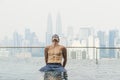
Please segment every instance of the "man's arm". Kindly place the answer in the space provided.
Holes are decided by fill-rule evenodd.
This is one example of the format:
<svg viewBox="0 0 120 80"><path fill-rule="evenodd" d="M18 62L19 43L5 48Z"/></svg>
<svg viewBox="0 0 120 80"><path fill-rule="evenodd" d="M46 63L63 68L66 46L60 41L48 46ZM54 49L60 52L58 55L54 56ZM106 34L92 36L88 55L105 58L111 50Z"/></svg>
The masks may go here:
<svg viewBox="0 0 120 80"><path fill-rule="evenodd" d="M63 67L65 67L67 62L67 50L64 46L62 52L63 50L63 56L64 60L63 63Z"/></svg>
<svg viewBox="0 0 120 80"><path fill-rule="evenodd" d="M47 46L44 50L45 62L47 65L48 57L48 48Z"/></svg>

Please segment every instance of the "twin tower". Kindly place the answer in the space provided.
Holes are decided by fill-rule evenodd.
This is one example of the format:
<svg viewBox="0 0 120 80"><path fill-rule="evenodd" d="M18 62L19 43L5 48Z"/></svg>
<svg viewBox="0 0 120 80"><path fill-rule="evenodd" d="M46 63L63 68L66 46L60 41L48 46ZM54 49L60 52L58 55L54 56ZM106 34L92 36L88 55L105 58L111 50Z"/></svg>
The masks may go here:
<svg viewBox="0 0 120 80"><path fill-rule="evenodd" d="M56 21L56 27L55 25L56 29L55 27L55 33L53 33L53 25L52 20L52 16L49 12L47 22L47 26L46 39L46 45L49 45L51 42L51 38L53 34L58 34L60 37L62 34L62 28L61 17L60 13L57 14Z"/></svg>

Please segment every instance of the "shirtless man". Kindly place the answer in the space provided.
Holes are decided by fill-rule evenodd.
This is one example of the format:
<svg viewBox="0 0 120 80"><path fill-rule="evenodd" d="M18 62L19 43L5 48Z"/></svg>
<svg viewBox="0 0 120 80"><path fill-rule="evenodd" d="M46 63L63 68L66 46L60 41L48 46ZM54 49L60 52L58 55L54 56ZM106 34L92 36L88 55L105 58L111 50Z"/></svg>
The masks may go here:
<svg viewBox="0 0 120 80"><path fill-rule="evenodd" d="M52 37L52 44L44 48L46 49L44 50L45 60L46 66L43 67L39 70L45 72L53 71L63 73L61 72L66 73L66 71L64 67L66 66L67 58L67 51L65 47L61 45L59 45L59 40L60 42L59 37L57 34L54 34ZM60 79L61 78L57 79L59 78L55 79L56 80L62 80L62 78ZM44 80L46 80L45 78ZM67 80L66 78L65 80Z"/></svg>

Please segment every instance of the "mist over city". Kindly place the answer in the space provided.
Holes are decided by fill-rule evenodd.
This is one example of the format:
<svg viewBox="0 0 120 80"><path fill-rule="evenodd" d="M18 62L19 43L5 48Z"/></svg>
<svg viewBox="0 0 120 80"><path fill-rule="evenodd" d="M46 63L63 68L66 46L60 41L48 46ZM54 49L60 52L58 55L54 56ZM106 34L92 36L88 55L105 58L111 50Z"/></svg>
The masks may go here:
<svg viewBox="0 0 120 80"><path fill-rule="evenodd" d="M119 0L0 0L0 57L0 80L44 80L44 74L38 70L45 65L45 47L52 44L52 37L55 33L59 36L60 40L59 44L65 47L67 51L67 64L65 68L67 70L68 80L120 80L120 21L120 9Z"/></svg>

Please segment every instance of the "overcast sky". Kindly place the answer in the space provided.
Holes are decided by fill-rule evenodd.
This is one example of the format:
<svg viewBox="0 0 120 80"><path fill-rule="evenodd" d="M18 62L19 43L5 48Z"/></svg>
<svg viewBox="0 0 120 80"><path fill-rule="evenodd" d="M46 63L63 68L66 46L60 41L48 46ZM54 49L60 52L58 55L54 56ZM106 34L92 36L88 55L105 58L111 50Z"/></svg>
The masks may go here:
<svg viewBox="0 0 120 80"><path fill-rule="evenodd" d="M12 36L13 31L15 31L15 30L22 34L23 34L25 28L29 28L33 31L36 32L39 39L43 40L45 39L45 35L47 24L47 18L49 13L51 13L52 17L54 31L55 29L56 21L56 17L59 12L61 14L62 26L63 28L64 26L63 33L66 33L67 30L66 30L68 26L73 26L76 33L79 29L81 27L87 26L92 27L96 29L101 29L105 30L108 29L119 28L120 26L120 1L118 0L0 0L0 39L2 39L5 35Z"/></svg>

